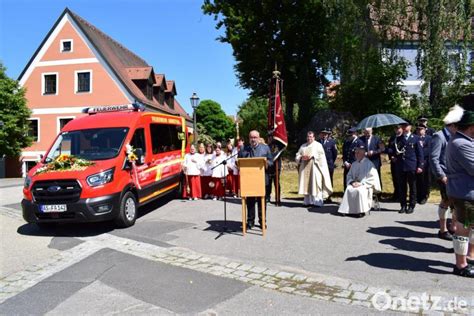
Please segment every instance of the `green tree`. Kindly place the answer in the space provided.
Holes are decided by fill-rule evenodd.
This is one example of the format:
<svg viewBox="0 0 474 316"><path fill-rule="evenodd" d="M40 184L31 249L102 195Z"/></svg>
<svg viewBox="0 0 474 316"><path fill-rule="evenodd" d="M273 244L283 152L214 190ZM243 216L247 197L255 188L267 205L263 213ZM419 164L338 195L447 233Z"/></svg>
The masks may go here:
<svg viewBox="0 0 474 316"><path fill-rule="evenodd" d="M331 58L332 72L340 79L340 84L337 89L336 102L332 105L337 109L343 111L350 111L356 119L361 119L366 116L379 112L394 112L401 107L402 99L402 92L399 82L406 78L408 64L404 59L397 56L395 50L388 49L383 45L384 41L383 34L380 33L378 25L374 23L372 1L328 1L326 8L333 18L332 24L334 39L328 43L327 51ZM379 16L378 23L383 20L383 16Z"/></svg>
<svg viewBox="0 0 474 316"><path fill-rule="evenodd" d="M244 137L248 142L248 135L251 130L256 130L260 132L260 136L265 139L267 138L267 121L268 101L266 98L258 97L251 97L239 106L238 112L238 116L241 122L239 126L241 137Z"/></svg>
<svg viewBox="0 0 474 316"><path fill-rule="evenodd" d="M0 63L0 121L3 122L3 127L0 127L0 155L15 156L19 156L22 149L31 145L32 141L31 137L27 137L27 133L29 128L29 123L28 118L30 117L31 113L27 106L27 102L25 98L25 90L19 86L18 82L10 78L6 74L6 70L2 63Z"/></svg>
<svg viewBox="0 0 474 316"><path fill-rule="evenodd" d="M223 28L225 33L218 39L222 42L229 43L232 47L236 63L235 67L240 85L251 90L253 96L268 96L269 82L276 63L281 72L281 76L285 81L286 113L294 113L294 108L298 105L297 122L293 115L287 115L286 120L287 126L290 136L295 134L298 127L304 126L310 121L315 97L319 95L326 80L324 74L328 67L324 53L326 40L331 30L326 26L331 22L324 9L322 0L308 1L292 1L288 0L276 1L271 0L251 1L205 0L203 6L203 12L213 16L217 22L216 28Z"/></svg>
<svg viewBox="0 0 474 316"><path fill-rule="evenodd" d="M423 81L422 92L426 97L429 106L428 110L436 117L446 111L466 90L465 83L469 75L467 65L469 58L468 50L472 49L471 26L472 0L459 0L455 1L447 0L401 0L395 1L385 0L378 2L378 11L383 13L384 17L383 31L385 38L389 39L394 43L407 40L419 43L416 63L420 76Z"/></svg>
<svg viewBox="0 0 474 316"><path fill-rule="evenodd" d="M208 134L213 140L220 141L224 141L235 136L235 127L233 121L226 114L222 109L220 104L214 101L210 100L202 100L196 110L196 117L197 121L204 127Z"/></svg>

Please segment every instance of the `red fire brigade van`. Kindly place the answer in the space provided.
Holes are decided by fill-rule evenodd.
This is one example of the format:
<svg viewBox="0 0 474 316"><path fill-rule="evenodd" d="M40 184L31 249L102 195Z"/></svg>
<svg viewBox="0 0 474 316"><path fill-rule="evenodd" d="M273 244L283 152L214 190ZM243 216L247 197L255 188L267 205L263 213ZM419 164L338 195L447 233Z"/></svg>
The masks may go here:
<svg viewBox="0 0 474 316"><path fill-rule="evenodd" d="M30 223L85 222L115 220L118 226L125 227L133 225L137 217L138 207L181 187L181 165L184 157L186 145L186 126L184 117L141 111L140 105L129 105L92 108L84 109L89 115L71 121L63 129L40 162L29 171L24 184L22 206L24 220Z"/></svg>

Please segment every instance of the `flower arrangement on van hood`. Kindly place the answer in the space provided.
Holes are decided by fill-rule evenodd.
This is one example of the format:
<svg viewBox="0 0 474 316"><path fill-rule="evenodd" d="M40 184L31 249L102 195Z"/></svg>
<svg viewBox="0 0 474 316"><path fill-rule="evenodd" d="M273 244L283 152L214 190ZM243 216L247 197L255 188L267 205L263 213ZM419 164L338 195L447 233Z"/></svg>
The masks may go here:
<svg viewBox="0 0 474 316"><path fill-rule="evenodd" d="M94 165L94 162L84 159L78 158L72 155L65 154L61 154L54 160L46 164L35 172L35 175L49 172L74 171L80 171L85 170L89 166Z"/></svg>

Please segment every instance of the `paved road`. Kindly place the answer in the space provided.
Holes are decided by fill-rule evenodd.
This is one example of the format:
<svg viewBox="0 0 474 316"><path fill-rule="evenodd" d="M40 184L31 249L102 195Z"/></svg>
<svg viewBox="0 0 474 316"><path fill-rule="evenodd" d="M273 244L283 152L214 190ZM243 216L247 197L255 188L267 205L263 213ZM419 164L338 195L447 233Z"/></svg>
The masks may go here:
<svg viewBox="0 0 474 316"><path fill-rule="evenodd" d="M143 208L135 226L127 229L116 229L110 224L63 225L51 230L40 230L34 225L25 224L20 217L21 184L17 182L0 183L0 220L2 235L0 274L0 314L109 314L113 313L148 314L218 313L223 314L338 314L345 313L360 314L377 313L372 300L374 296L404 299L421 296L424 292L433 296L424 310L437 309L455 298L473 306L472 281L451 275L453 256L450 243L436 238L436 205L425 205L417 208L413 215L399 215L395 204L383 203L382 210L362 219L335 216L336 204L310 209L303 208L299 200L286 200L283 207L268 206L268 234L264 239L256 228L243 237L240 231L241 201L231 198L227 204L227 234L220 235L223 225L223 201L186 201L166 199ZM465 308L456 312L470 313ZM404 310L399 306L393 306L395 310ZM439 299L442 304L433 304Z"/></svg>

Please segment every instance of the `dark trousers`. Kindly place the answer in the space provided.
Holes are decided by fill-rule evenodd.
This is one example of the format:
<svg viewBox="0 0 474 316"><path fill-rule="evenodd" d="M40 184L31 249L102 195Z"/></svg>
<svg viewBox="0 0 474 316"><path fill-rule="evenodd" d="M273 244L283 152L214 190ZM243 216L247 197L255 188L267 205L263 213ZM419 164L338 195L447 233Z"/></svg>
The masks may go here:
<svg viewBox="0 0 474 316"><path fill-rule="evenodd" d="M393 197L395 199L399 199L399 191L400 173L402 172L399 167L395 162L391 162L391 172L393 187L394 188Z"/></svg>
<svg viewBox="0 0 474 316"><path fill-rule="evenodd" d="M334 166L333 168L329 168L329 172L331 181L331 185L334 187L333 177L334 171Z"/></svg>
<svg viewBox="0 0 474 316"><path fill-rule="evenodd" d="M376 167L377 172L378 172L380 183L381 189L383 190L382 182L381 173L381 166L379 165L380 166Z"/></svg>
<svg viewBox="0 0 474 316"><path fill-rule="evenodd" d="M403 171L400 173L399 186L399 200L402 207L407 207L407 187L409 187L409 198L408 203L409 207L415 207L416 203L416 171Z"/></svg>
<svg viewBox="0 0 474 316"><path fill-rule="evenodd" d="M261 222L262 216L262 208L261 197L248 197L246 198L247 208L247 223L254 223L255 219L255 205L257 202L258 206L258 212L259 222ZM265 203L265 210L266 208L266 201Z"/></svg>
<svg viewBox="0 0 474 316"><path fill-rule="evenodd" d="M417 196L417 202L419 203L423 200L424 200L428 199L430 191L430 172L429 168L425 168L421 174L417 174L416 176Z"/></svg>
<svg viewBox="0 0 474 316"><path fill-rule="evenodd" d="M347 175L350 169L351 168L346 168L344 165L344 172L343 176L344 186L344 191L345 193L345 189L347 188Z"/></svg>
<svg viewBox="0 0 474 316"><path fill-rule="evenodd" d="M277 182L276 174L270 174L268 175L269 179L268 184L266 184L266 201L270 203L270 199L272 191L272 186L275 186L275 190L276 192ZM281 197L281 188L280 183L278 178L278 185L280 197Z"/></svg>

